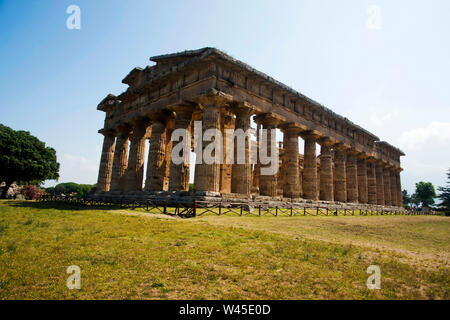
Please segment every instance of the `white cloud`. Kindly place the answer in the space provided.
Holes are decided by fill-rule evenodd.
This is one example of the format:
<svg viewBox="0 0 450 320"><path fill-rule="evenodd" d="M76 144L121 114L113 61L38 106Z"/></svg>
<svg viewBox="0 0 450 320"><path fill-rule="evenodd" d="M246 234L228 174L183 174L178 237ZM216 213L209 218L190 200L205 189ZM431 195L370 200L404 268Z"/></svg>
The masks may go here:
<svg viewBox="0 0 450 320"><path fill-rule="evenodd" d="M370 121L375 125L380 127L384 125L389 124L395 120L399 114L399 113L396 108L391 111L384 112L378 108L371 106L370 108L369 106L370 114Z"/></svg>
<svg viewBox="0 0 450 320"><path fill-rule="evenodd" d="M98 159L90 159L80 156L72 155L67 153L63 155L61 160L60 181L65 182L73 181L79 183L87 183L92 184L96 182L97 175L98 171Z"/></svg>
<svg viewBox="0 0 450 320"><path fill-rule="evenodd" d="M450 122L433 122L425 127L416 128L402 133L399 139L400 146L408 150L416 151L428 146L438 147L439 146L446 147L450 147Z"/></svg>
<svg viewBox="0 0 450 320"><path fill-rule="evenodd" d="M450 166L450 122L438 122L434 121L422 127L417 127L403 132L398 139L398 146L407 154L402 159L402 166L405 170L402 180L403 186L413 193L415 184L420 181L431 181L435 186L444 186L446 177L445 172Z"/></svg>
<svg viewBox="0 0 450 320"><path fill-rule="evenodd" d="M60 177L58 181L46 181L45 186L53 186L58 183L67 182L73 182L83 184L92 184L96 183L98 171L99 159L92 159L81 156L65 153L62 157L58 156L58 160L60 163Z"/></svg>

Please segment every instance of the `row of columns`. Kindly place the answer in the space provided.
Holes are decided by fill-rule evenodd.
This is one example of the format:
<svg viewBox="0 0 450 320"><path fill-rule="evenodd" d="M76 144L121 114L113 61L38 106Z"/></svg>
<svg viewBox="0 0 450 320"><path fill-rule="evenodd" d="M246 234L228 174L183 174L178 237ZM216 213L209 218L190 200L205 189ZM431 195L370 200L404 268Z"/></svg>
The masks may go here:
<svg viewBox="0 0 450 320"><path fill-rule="evenodd" d="M306 199L355 203L391 206L402 206L402 198L400 176L400 170L343 145L326 138L319 138L320 134L289 127L283 127L284 137L284 159L282 163L283 167L282 171L285 176L283 186L283 196L293 198L302 197ZM297 159L298 151L298 135L304 139L304 152L303 169L300 175ZM317 167L316 143L320 144L320 171ZM264 189L259 191L263 195L275 196L275 193L265 193ZM298 181L297 177L301 177L303 181Z"/></svg>
<svg viewBox="0 0 450 320"><path fill-rule="evenodd" d="M402 205L400 178L400 171L332 140L321 137L319 133L308 131L293 125L279 125L279 121L270 117L263 117L257 125L257 146L261 147L259 139L260 126L268 131L280 127L284 134L284 157L281 168L284 182L282 188L284 197L318 200L398 206ZM149 122L143 120L132 123L132 129L123 126L115 131L104 131L104 140L97 187L98 191L132 192L142 190L145 154L145 142L148 132ZM171 161L172 144L171 137L172 130L185 129L188 135L184 138L190 151L193 110L192 106L182 105L170 108L175 114L174 124L171 130L166 120L153 120L151 124L150 144L144 191L159 191L164 190L181 191L189 189L190 166L188 158L181 165ZM253 190L259 189L259 195L275 197L280 184L277 180L277 174L269 175L260 175L261 170L269 166L258 163L252 168L250 161L250 137L246 137L244 150L245 164L240 164L235 161L231 168L231 176L219 162L210 164L203 162L196 164L195 177L195 187L196 191L227 192L249 195ZM225 128L220 104L214 102L204 103L202 124L203 132L209 129L221 130ZM232 109L235 116L234 129L241 129L245 132L249 129L252 111L247 108L236 106ZM303 169L300 173L298 137L304 139L304 152ZM277 150L271 150L272 135L267 134L267 155L269 156ZM317 165L316 143L320 144L320 172ZM237 143L235 141L234 160L238 157ZM210 142L202 141L202 152ZM190 157L190 152L183 152L185 157ZM222 148L228 148L225 141ZM231 185L225 183L228 178Z"/></svg>

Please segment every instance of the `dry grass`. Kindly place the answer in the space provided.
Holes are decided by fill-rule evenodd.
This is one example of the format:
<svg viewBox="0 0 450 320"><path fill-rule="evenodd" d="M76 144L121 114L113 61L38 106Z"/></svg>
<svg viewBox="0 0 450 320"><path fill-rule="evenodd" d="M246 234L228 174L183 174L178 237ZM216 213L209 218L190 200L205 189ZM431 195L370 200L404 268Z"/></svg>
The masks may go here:
<svg viewBox="0 0 450 320"><path fill-rule="evenodd" d="M165 216L149 215L138 210L79 210L68 207L28 202L0 201L0 299L111 299L340 299L449 299L450 275L448 266L449 238L449 219L442 217L234 217L228 216L187 219L170 219ZM374 291L366 289L366 268L373 264L380 265L382 273L382 289ZM81 290L67 290L65 269L70 265L78 265L81 269Z"/></svg>

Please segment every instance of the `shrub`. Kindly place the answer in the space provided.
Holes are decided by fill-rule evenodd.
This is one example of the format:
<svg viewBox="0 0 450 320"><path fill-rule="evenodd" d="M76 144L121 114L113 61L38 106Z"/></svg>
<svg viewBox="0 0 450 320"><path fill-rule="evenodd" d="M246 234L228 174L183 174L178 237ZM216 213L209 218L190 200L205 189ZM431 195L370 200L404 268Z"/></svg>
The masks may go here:
<svg viewBox="0 0 450 320"><path fill-rule="evenodd" d="M37 200L41 198L45 193L42 189L36 186L30 185L25 185L24 187L23 185L22 193L26 200Z"/></svg>

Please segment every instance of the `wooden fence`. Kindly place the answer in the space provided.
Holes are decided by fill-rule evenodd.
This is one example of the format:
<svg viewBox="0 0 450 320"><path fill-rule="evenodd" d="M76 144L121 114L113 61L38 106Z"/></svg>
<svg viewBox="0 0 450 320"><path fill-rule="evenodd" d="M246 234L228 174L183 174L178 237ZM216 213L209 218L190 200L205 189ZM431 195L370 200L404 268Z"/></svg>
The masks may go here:
<svg viewBox="0 0 450 320"><path fill-rule="evenodd" d="M344 216L353 216L358 215L362 216L383 215L416 215L433 214L414 211L408 211L404 209L392 210L375 210L365 209L331 208L309 204L303 206L299 205L283 206L270 206L263 204L229 203L196 201L192 202L174 202L151 200L115 200L104 198L85 198L52 196L46 196L39 200L43 202L62 203L74 205L79 207L94 208L102 207L135 209L142 208L145 212L177 216L185 218L200 216L207 214L212 215L259 216Z"/></svg>

